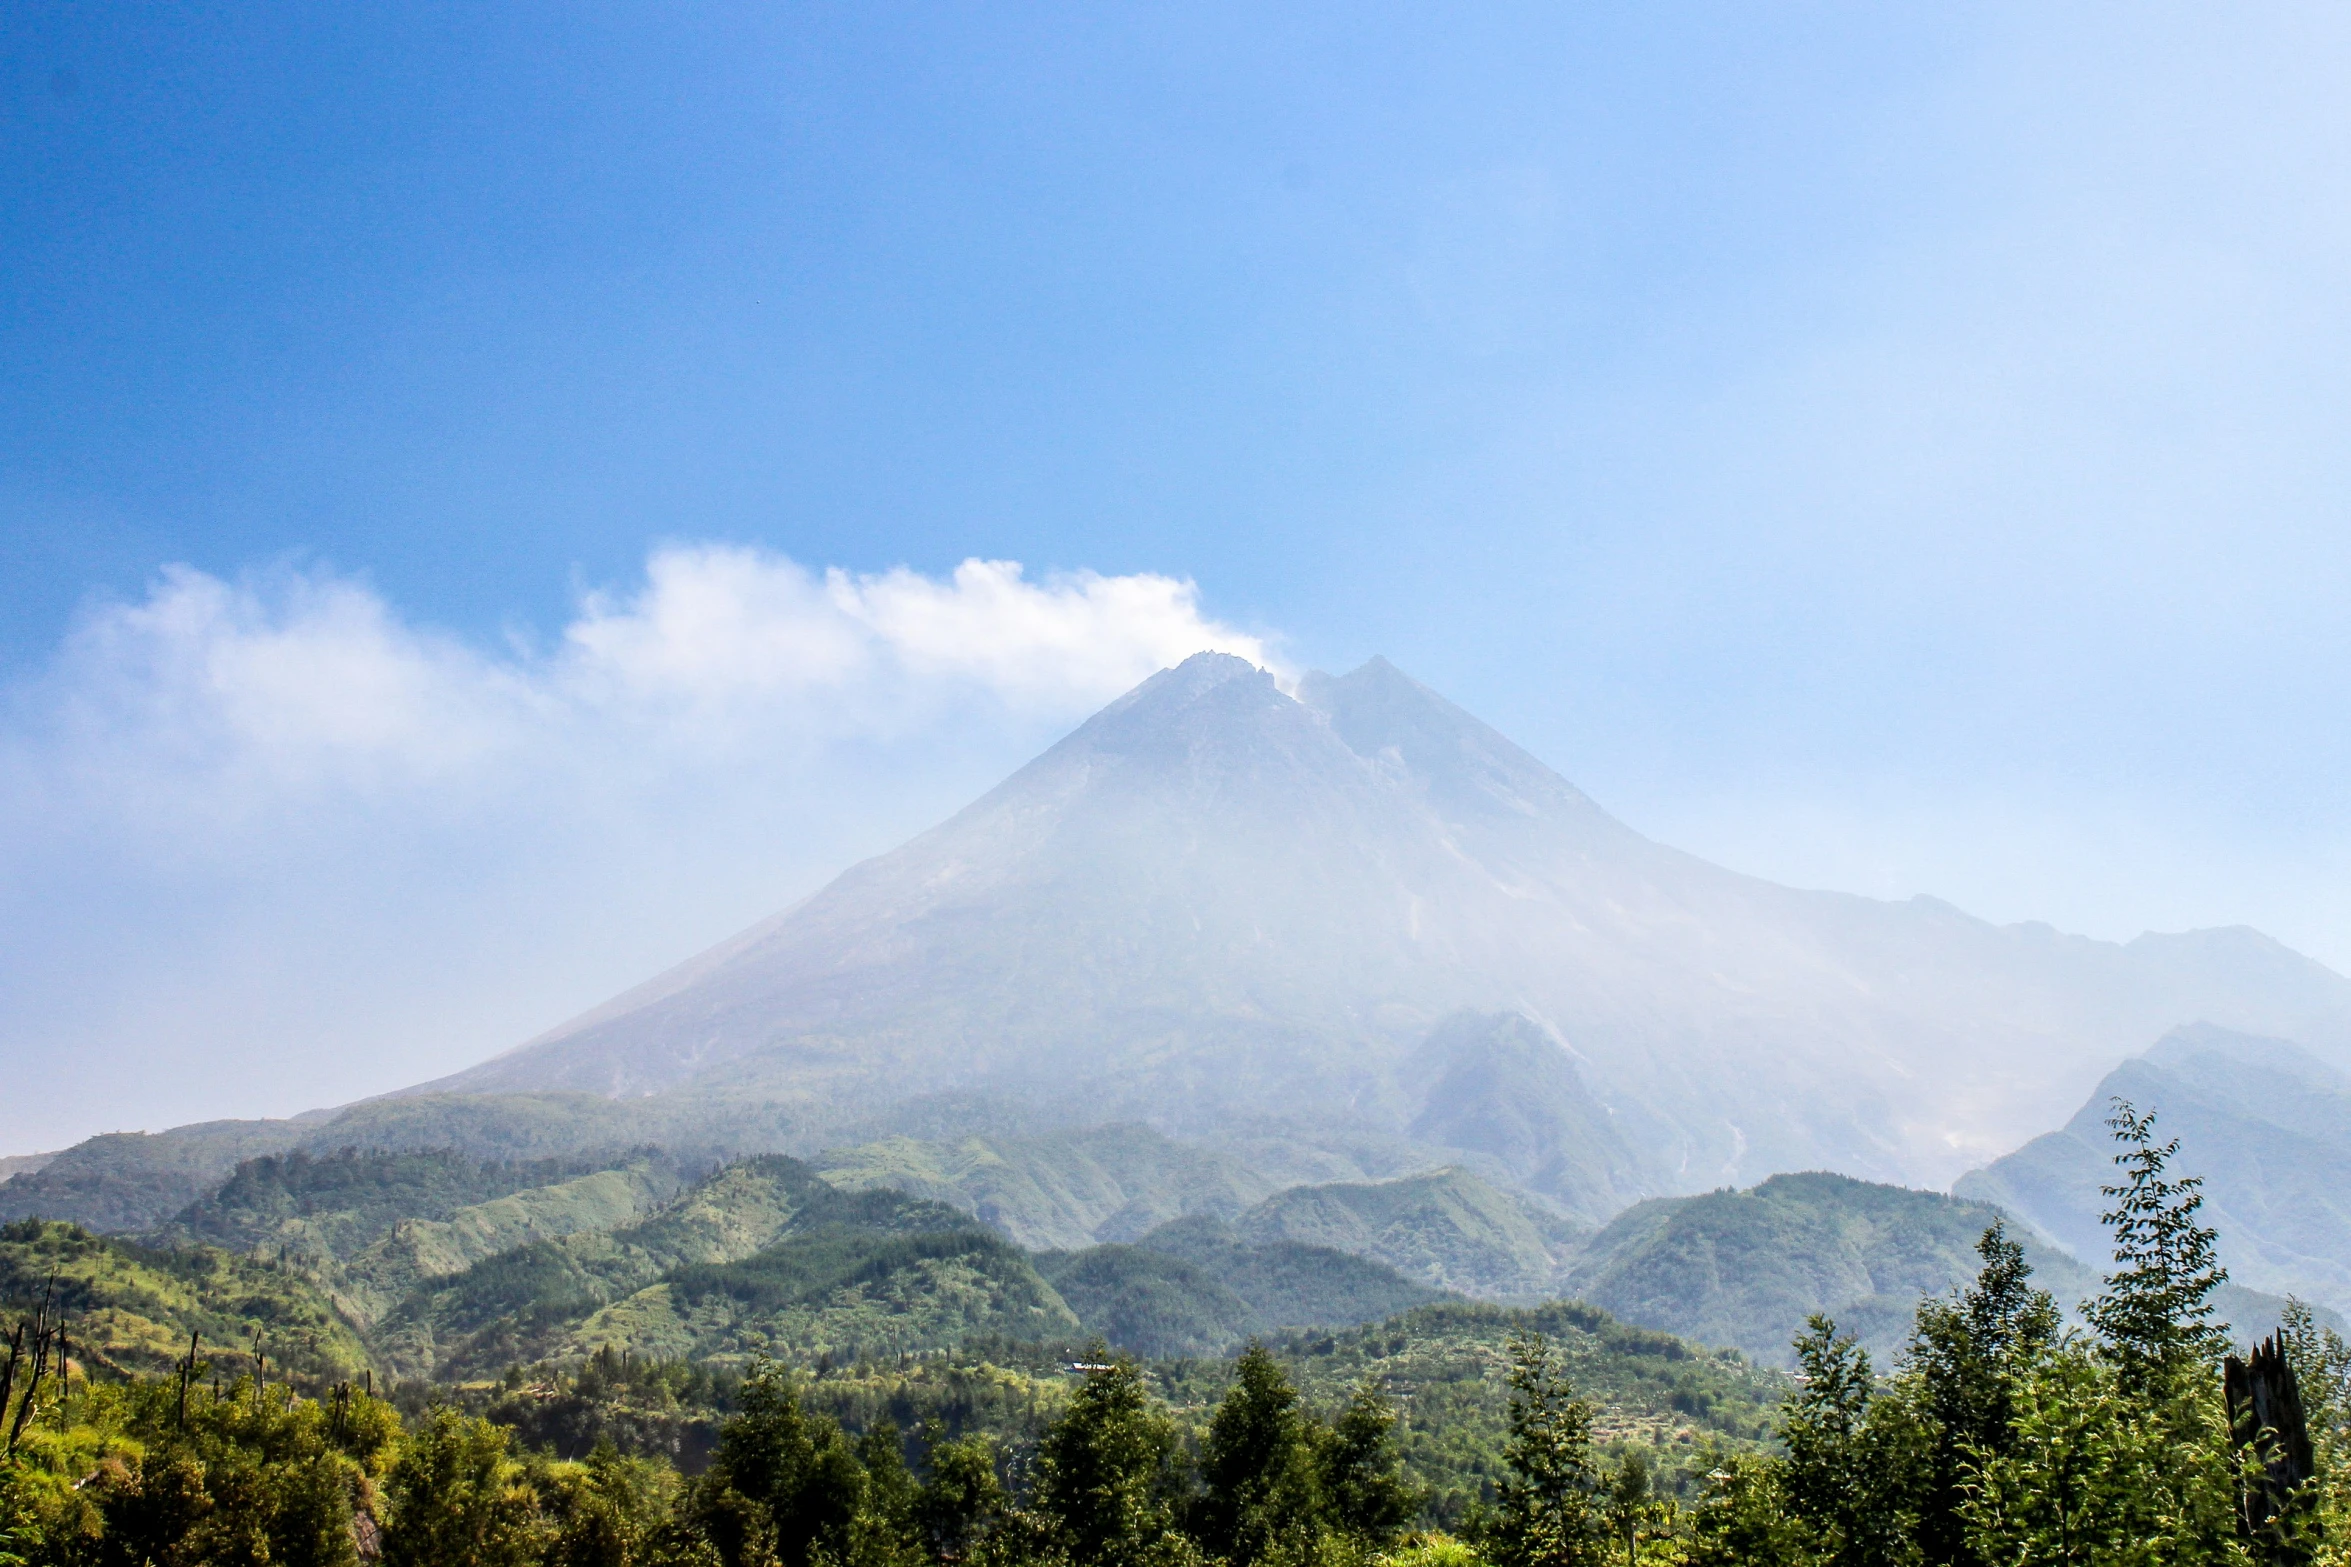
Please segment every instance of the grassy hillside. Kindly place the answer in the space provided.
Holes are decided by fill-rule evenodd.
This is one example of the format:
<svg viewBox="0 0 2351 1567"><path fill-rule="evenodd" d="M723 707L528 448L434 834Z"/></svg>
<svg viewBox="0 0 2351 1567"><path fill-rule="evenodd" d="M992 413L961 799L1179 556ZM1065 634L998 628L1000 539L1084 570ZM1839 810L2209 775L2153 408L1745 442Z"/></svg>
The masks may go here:
<svg viewBox="0 0 2351 1567"><path fill-rule="evenodd" d="M1265 1330L1266 1323L1251 1303L1194 1262L1135 1245L1112 1244L1071 1252L1040 1254L1037 1268L1065 1301L1083 1330L1124 1351L1150 1357L1208 1355Z"/></svg>
<svg viewBox="0 0 2351 1567"><path fill-rule="evenodd" d="M886 1190L844 1193L792 1159L766 1156L724 1168L639 1223L513 1248L420 1288L383 1320L376 1334L386 1353L403 1366L450 1375L490 1373L507 1364L585 1353L607 1344L634 1353L732 1360L765 1350L802 1358L895 1343L904 1348L934 1347L980 1331L1029 1338L1075 1332L1076 1321L1021 1254L953 1209Z"/></svg>
<svg viewBox="0 0 2351 1567"><path fill-rule="evenodd" d="M1018 1249L967 1222L953 1229L902 1234L833 1225L814 1226L742 1261L684 1267L585 1318L555 1341L550 1351L558 1360L582 1356L607 1348L737 1367L759 1354L779 1352L796 1361L845 1360L954 1346L974 1338L1066 1339L1080 1329L1076 1318Z"/></svg>
<svg viewBox="0 0 2351 1567"><path fill-rule="evenodd" d="M202 1333L206 1357L234 1372L247 1369L257 1333L269 1361L308 1376L348 1376L373 1363L368 1348L325 1295L300 1274L211 1248L151 1248L53 1221L19 1220L0 1227L0 1307L12 1315L33 1310L47 1294L68 1316L76 1364L103 1374L160 1373L187 1350L190 1331Z"/></svg>
<svg viewBox="0 0 2351 1567"><path fill-rule="evenodd" d="M311 1128L299 1121L226 1121L191 1125L160 1134L116 1133L94 1137L61 1152L33 1170L21 1171L0 1185L0 1221L32 1217L69 1221L99 1232L135 1232L153 1229L219 1185L244 1160L281 1152L298 1144Z"/></svg>
<svg viewBox="0 0 2351 1567"><path fill-rule="evenodd" d="M1439 1298L1441 1292L1408 1278L1387 1264L1330 1248L1289 1240L1245 1242L1231 1226L1204 1217L1175 1221L1141 1238L1139 1246L1194 1264L1251 1303L1266 1327L1341 1326L1382 1319Z"/></svg>
<svg viewBox="0 0 2351 1567"><path fill-rule="evenodd" d="M1595 1237L1571 1273L1569 1289L1625 1319L1709 1342L1732 1345L1773 1364L1783 1363L1808 1313L1825 1310L1876 1350L1890 1349L1904 1338L1917 1300L1971 1278L1979 1265L1974 1244L2001 1213L1985 1204L1815 1172L1774 1177L1752 1189L1646 1202L1620 1216ZM2094 1283L2088 1271L2066 1256L2025 1236L2029 1256L2043 1284L2067 1298L2076 1298Z"/></svg>
<svg viewBox="0 0 2351 1567"><path fill-rule="evenodd" d="M815 1156L810 1164L830 1182L848 1189L886 1187L956 1207L1030 1250L1065 1249L1134 1238L1172 1219L1199 1213L1230 1218L1273 1193L1278 1185L1228 1154L1175 1142L1143 1125L1123 1124L1028 1136L939 1143L895 1138Z"/></svg>
<svg viewBox="0 0 2351 1567"><path fill-rule="evenodd" d="M1372 1258L1429 1287L1489 1298L1531 1299L1553 1294L1566 1264L1575 1255L1584 1231L1525 1197L1506 1192L1457 1167L1386 1182L1292 1188L1241 1214L1233 1226L1240 1239L1254 1243L1293 1241Z"/></svg>
<svg viewBox="0 0 2351 1567"><path fill-rule="evenodd" d="M90 1138L0 1183L0 1220L29 1216L69 1220L106 1233L151 1232L218 1188L247 1160L301 1151L323 1156L347 1149L381 1152L446 1152L487 1163L565 1159L614 1164L622 1150L659 1145L684 1160L710 1162L722 1154L778 1149L805 1142L806 1129L791 1111L776 1106L697 1099L614 1101L592 1094L415 1095L364 1102L341 1111L282 1121L228 1121L198 1124L157 1134L122 1133Z"/></svg>
<svg viewBox="0 0 2351 1567"><path fill-rule="evenodd" d="M1134 1245L1109 1245L1037 1257L1037 1268L1058 1291L1085 1328L1118 1349L1153 1358L1216 1353L1271 1331L1304 1326L1351 1326L1388 1317L1436 1298L1438 1294L1380 1263L1330 1249L1288 1241L1243 1243L1229 1226L1202 1216L1161 1227Z"/></svg>
<svg viewBox="0 0 2351 1567"><path fill-rule="evenodd" d="M683 1182L675 1166L664 1160L640 1160L620 1168L597 1171L458 1208L445 1218L404 1221L346 1263L341 1277L355 1298L366 1302L369 1321L381 1313L382 1306L428 1279L447 1276L498 1253L536 1242L615 1228L647 1215L678 1192Z"/></svg>
<svg viewBox="0 0 2351 1567"><path fill-rule="evenodd" d="M480 1161L447 1149L397 1153L349 1149L317 1157L303 1150L246 1162L216 1191L188 1207L154 1237L167 1242L213 1244L260 1256L300 1260L356 1323L372 1324L421 1283L530 1242L623 1226L677 1194L686 1182L675 1160L641 1149L609 1169L593 1158L528 1161Z"/></svg>
<svg viewBox="0 0 2351 1567"><path fill-rule="evenodd" d="M482 1161L449 1149L401 1152L348 1148L320 1156L304 1150L249 1161L239 1166L221 1186L180 1212L159 1235L242 1250L344 1262L405 1226L446 1221L496 1200L601 1172L602 1160ZM640 1169L671 1162L647 1151L625 1161Z"/></svg>

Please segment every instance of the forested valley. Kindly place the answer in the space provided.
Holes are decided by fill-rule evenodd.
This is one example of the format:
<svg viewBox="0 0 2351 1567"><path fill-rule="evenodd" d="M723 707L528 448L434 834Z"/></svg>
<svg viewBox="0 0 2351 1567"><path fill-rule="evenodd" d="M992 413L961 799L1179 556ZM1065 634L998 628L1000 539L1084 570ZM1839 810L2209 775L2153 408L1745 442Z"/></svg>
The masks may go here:
<svg viewBox="0 0 2351 1567"><path fill-rule="evenodd" d="M1797 1375L1784 1379L1568 1303L1518 1309L1442 1300L1357 1329L1262 1334L1235 1358L1139 1359L1101 1346L975 1335L952 1347L795 1358L784 1345L731 1368L603 1349L467 1381L385 1380L337 1363L354 1346L254 1264L144 1252L148 1294L176 1287L279 1324L286 1351L191 1336L164 1365L124 1370L123 1303L76 1315L63 1260L117 1243L34 1219L6 1227L21 1254L57 1257L40 1297L9 1324L0 1376L0 1563L724 1564L728 1567L1392 1563L1399 1567L1579 1567L1583 1564L2299 1563L2351 1560L2351 1345L2300 1305L2253 1351L2214 1321L2215 1238L2151 1117L2117 1105L2112 1273L2072 1320L2000 1224L1983 1233L1974 1282L1918 1307L1907 1345L1885 1366L1823 1315L1796 1342Z"/></svg>

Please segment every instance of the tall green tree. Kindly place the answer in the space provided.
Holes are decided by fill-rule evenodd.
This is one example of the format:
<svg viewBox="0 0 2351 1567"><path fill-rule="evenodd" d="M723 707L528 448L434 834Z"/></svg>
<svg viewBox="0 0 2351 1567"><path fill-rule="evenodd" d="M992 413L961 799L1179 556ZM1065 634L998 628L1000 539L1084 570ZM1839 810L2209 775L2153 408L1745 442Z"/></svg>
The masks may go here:
<svg viewBox="0 0 2351 1567"><path fill-rule="evenodd" d="M2215 1365L2229 1343L2225 1331L2212 1321L2211 1295L2228 1276L2217 1260L2216 1232L2200 1222L2202 1178L2171 1173L2180 1147L2178 1140L2155 1142L2155 1112L2139 1113L2130 1102L2117 1098L2107 1123L2120 1147L2114 1158L2124 1179L2100 1190L2116 1205L2102 1216L2112 1236L2115 1270L2084 1311L2128 1391L2152 1394L2165 1391L2183 1375Z"/></svg>
<svg viewBox="0 0 2351 1567"><path fill-rule="evenodd" d="M434 1410L408 1435L390 1475L391 1519L381 1544L385 1567L532 1567L552 1541L536 1495L508 1453L508 1432L487 1422L445 1408Z"/></svg>
<svg viewBox="0 0 2351 1567"><path fill-rule="evenodd" d="M664 1463L622 1456L609 1441L601 1441L582 1464L549 1467L535 1482L554 1529L554 1539L544 1555L544 1567L642 1567L675 1553L668 1526L677 1488L675 1471Z"/></svg>
<svg viewBox="0 0 2351 1567"><path fill-rule="evenodd" d="M1962 1508L1972 1549L1985 1561L2021 1564L2094 1563L2101 1567L2181 1567L2229 1559L2225 1534L2193 1507L2180 1507L2181 1477L2166 1470L2176 1451L2142 1399L2126 1389L2112 1363L2086 1345L2068 1342L2040 1360L2015 1388L2013 1423L2005 1450L1981 1462Z"/></svg>
<svg viewBox="0 0 2351 1567"><path fill-rule="evenodd" d="M1982 1266L1974 1282L1954 1299L1924 1300L1918 1308L1909 1348L1908 1386L1916 1398L1927 1445L1924 1482L1919 1497L1918 1540L1924 1560L1942 1567L1975 1562L1962 1510L1982 1464L2013 1451L2017 1391L2022 1380L2056 1342L2062 1319L2053 1297L2031 1284L2031 1270L2020 1247L1996 1221L1977 1242Z"/></svg>
<svg viewBox="0 0 2351 1567"><path fill-rule="evenodd" d="M1600 1567L1605 1561L1608 1535L1598 1502L1601 1480L1591 1449L1591 1409L1575 1395L1549 1342L1537 1331L1512 1339L1503 1477L1498 1486L1498 1505L1484 1544L1496 1567Z"/></svg>
<svg viewBox="0 0 2351 1567"><path fill-rule="evenodd" d="M2200 1180L2172 1173L2180 1144L2154 1140L2155 1118L2118 1099L2109 1121L2124 1179L2104 1191L2115 1204L2104 1216L2113 1239L2115 1270L2085 1312L2098 1336L2090 1343L2062 1340L2013 1383L2008 1445L1978 1462L1973 1493L1962 1507L1976 1551L1984 1560L2023 1563L2083 1561L2126 1567L2200 1567L2246 1560L2237 1528L2235 1460L2216 1364L2227 1337L2211 1319L2211 1294L2226 1277L2216 1260L2214 1231L2200 1223Z"/></svg>
<svg viewBox="0 0 2351 1567"><path fill-rule="evenodd" d="M913 1500L913 1522L926 1553L943 1567L957 1567L985 1556L991 1543L1011 1517L1011 1503L1000 1478L994 1443L983 1433L951 1441L934 1425L924 1430L926 1475Z"/></svg>
<svg viewBox="0 0 2351 1567"><path fill-rule="evenodd" d="M1782 1414L1779 1433L1786 1452L1782 1482L1792 1516L1806 1533L1811 1551L1823 1567L1891 1567L1921 1559L1916 1523L1925 1438L1912 1408L1901 1398L1880 1398L1868 1353L1824 1315L1815 1314L1795 1343L1801 1388Z"/></svg>
<svg viewBox="0 0 2351 1567"><path fill-rule="evenodd" d="M1135 1363L1123 1358L1088 1374L1068 1409L1039 1442L1033 1470L1033 1501L1052 1548L1076 1567L1174 1567L1193 1553L1174 1527L1180 1484L1177 1435L1166 1416L1152 1406Z"/></svg>
<svg viewBox="0 0 2351 1567"><path fill-rule="evenodd" d="M1321 1456L1322 1489L1329 1526L1344 1537L1373 1552L1388 1549L1423 1510L1423 1497L1403 1475L1396 1438L1397 1412L1374 1378L1367 1377L1356 1389L1324 1439Z"/></svg>
<svg viewBox="0 0 2351 1567"><path fill-rule="evenodd" d="M1698 1504L1690 1513L1684 1549L1688 1567L1809 1567L1810 1558L1803 1532L1788 1507L1784 1487L1784 1463L1752 1454L1724 1455L1710 1471Z"/></svg>
<svg viewBox="0 0 2351 1567"><path fill-rule="evenodd" d="M763 1363L743 1385L739 1412L724 1425L710 1468L695 1491L694 1520L728 1567L811 1567L812 1562L843 1563L852 1559L852 1531L866 1502L867 1474L846 1437L831 1418L805 1413L787 1373Z"/></svg>
<svg viewBox="0 0 2351 1567"><path fill-rule="evenodd" d="M1261 1344L1251 1343L1236 1363L1233 1383L1211 1421L1200 1457L1202 1488L1191 1509L1194 1537L1209 1554L1241 1567L1272 1561L1302 1562L1311 1556L1323 1525L1323 1500L1314 1433L1299 1407L1299 1397L1282 1366Z"/></svg>
<svg viewBox="0 0 2351 1567"><path fill-rule="evenodd" d="M1605 1491L1603 1509L1613 1551L1620 1546L1626 1567L1637 1567L1640 1539L1648 1532L1659 1509L1659 1499L1655 1493L1648 1460L1640 1450L1633 1450L1622 1455Z"/></svg>

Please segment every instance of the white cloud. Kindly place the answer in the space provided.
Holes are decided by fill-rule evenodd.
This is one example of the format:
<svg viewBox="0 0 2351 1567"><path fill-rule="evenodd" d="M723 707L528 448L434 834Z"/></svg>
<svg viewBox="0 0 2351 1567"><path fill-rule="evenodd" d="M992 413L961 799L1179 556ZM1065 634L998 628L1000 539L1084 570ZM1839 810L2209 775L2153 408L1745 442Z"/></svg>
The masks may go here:
<svg viewBox="0 0 2351 1567"><path fill-rule="evenodd" d="M845 737L905 736L976 700L1018 719L1072 719L1191 652L1214 648L1266 662L1263 640L1204 618L1193 583L1157 575L1061 574L1033 583L1017 562L967 560L944 580L899 567L882 573L814 572L783 556L745 547L678 544L655 552L633 591L588 593L550 651L490 653L406 621L365 583L328 573L274 570L231 583L182 565L166 569L143 601L91 609L43 678L16 692L6 748L20 787L37 787L48 809L161 819L178 828L295 803L322 791L414 794L577 765L586 754L627 754L637 772L743 745L806 751Z"/></svg>
<svg viewBox="0 0 2351 1567"><path fill-rule="evenodd" d="M559 635L490 649L412 622L362 580L283 568L228 581L182 566L163 572L140 601L92 606L46 669L0 694L0 1067L19 1081L39 1063L103 1058L107 1072L45 1073L50 1090L0 1099L0 1150L58 1144L98 1130L294 1111L397 1087L467 1065L559 1021L793 901L857 858L884 850L968 801L1096 707L1160 668L1207 648L1267 661L1265 642L1206 617L1192 583L1158 575L1027 577L1015 563L969 560L951 574L821 572L755 549L683 544L654 552L635 586L586 595Z"/></svg>
<svg viewBox="0 0 2351 1567"><path fill-rule="evenodd" d="M1193 583L1152 574L1111 577L1080 571L1030 583L1018 562L965 560L946 581L901 568L867 576L830 568L820 578L788 559L741 547L697 546L665 549L650 559L645 586L625 600L592 594L564 635L564 655L549 673L552 684L579 703L709 715L784 700L823 698L828 709L859 712L866 723L890 721L945 690L980 691L1017 707L1065 710L1099 704L1153 672L1205 648L1233 652L1263 664L1269 655L1260 639L1202 619Z"/></svg>

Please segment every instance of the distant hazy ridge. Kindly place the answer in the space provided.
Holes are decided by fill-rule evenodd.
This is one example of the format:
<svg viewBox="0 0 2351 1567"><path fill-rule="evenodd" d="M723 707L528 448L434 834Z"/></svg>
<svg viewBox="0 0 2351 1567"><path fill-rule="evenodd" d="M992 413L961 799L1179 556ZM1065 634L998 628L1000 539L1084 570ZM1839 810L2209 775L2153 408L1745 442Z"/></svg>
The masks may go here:
<svg viewBox="0 0 2351 1567"><path fill-rule="evenodd" d="M1788 889L1728 872L1639 837L1517 746L1384 663L1301 682L1295 699L1241 659L1203 654L1144 683L958 816L733 941L505 1056L432 1086L439 1091L564 1090L782 1105L814 1118L950 1092L1010 1102L1072 1125L1133 1118L1197 1137L1270 1116L1405 1135L1510 1162L1511 1174L1598 1220L1636 1198L1814 1167L1932 1186L2019 1145L2114 1064L2171 1027L2204 1018L2338 1052L2351 1043L2351 983L2248 930L2222 930L2107 944L2032 926L1996 928L1929 899L1900 903ZM1480 1063L1427 1045L1432 1028L1462 1009L1524 1016L1548 1049Z"/></svg>

